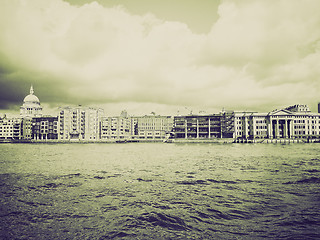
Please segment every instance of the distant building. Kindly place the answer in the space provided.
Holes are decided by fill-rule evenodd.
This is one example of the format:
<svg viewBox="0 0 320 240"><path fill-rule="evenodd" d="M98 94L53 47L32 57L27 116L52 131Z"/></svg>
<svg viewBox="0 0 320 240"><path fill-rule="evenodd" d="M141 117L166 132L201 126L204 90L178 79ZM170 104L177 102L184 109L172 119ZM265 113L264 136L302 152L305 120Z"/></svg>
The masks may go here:
<svg viewBox="0 0 320 240"><path fill-rule="evenodd" d="M132 119L132 137L138 139L163 139L167 136L165 135L171 132L173 127L173 117L169 116L162 116L153 114L151 115L142 116L134 117Z"/></svg>
<svg viewBox="0 0 320 240"><path fill-rule="evenodd" d="M174 118L174 125L173 127L174 137L178 139L180 138L189 139L203 139L226 138L234 138L234 112L222 112L218 114L202 115L198 115L176 116Z"/></svg>
<svg viewBox="0 0 320 240"><path fill-rule="evenodd" d="M103 109L97 109L86 107L78 106L80 107L66 107L60 108L59 116L58 125L59 140L70 141L74 140L97 141L100 139L100 120L103 115Z"/></svg>
<svg viewBox="0 0 320 240"><path fill-rule="evenodd" d="M127 115L120 115L122 116L112 117L102 117L101 122L101 130L100 128L101 134L101 140L116 139L127 139L131 138L131 118L127 117Z"/></svg>
<svg viewBox="0 0 320 240"><path fill-rule="evenodd" d="M17 118L8 118L5 116L2 118L0 118L0 140L17 140L21 139L21 119Z"/></svg>
<svg viewBox="0 0 320 240"><path fill-rule="evenodd" d="M32 140L33 135L32 132L32 118L26 117L27 118L22 118L21 127L21 131L20 136L21 134L21 139L26 140Z"/></svg>
<svg viewBox="0 0 320 240"><path fill-rule="evenodd" d="M284 108L284 110L287 110L291 112L310 112L310 110L308 106L306 105L301 104L297 104L295 105L294 105Z"/></svg>
<svg viewBox="0 0 320 240"><path fill-rule="evenodd" d="M25 97L23 101L23 105L20 108L20 114L22 118L26 118L27 117L31 118L33 117L42 116L42 108L40 104L40 102L37 96L35 95L34 94L33 86L31 86L30 90L30 94Z"/></svg>
<svg viewBox="0 0 320 240"><path fill-rule="evenodd" d="M235 138L240 139L262 139L266 138L270 139L289 138L319 138L320 134L320 113L311 113L307 105L295 105L279 110L275 110L268 113L239 112L235 113Z"/></svg>
<svg viewBox="0 0 320 240"><path fill-rule="evenodd" d="M32 120L32 139L35 140L51 140L58 139L58 117L48 116L43 116L41 117L34 117Z"/></svg>

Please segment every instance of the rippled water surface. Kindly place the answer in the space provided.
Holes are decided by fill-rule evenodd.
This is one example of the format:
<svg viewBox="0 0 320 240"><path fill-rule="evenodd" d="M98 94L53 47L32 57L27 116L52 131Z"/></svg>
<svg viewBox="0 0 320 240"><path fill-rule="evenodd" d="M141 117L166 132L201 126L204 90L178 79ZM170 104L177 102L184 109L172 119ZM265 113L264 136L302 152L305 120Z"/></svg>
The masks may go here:
<svg viewBox="0 0 320 240"><path fill-rule="evenodd" d="M320 239L320 144L186 144L138 143L126 144L0 144L0 239L268 239Z"/></svg>

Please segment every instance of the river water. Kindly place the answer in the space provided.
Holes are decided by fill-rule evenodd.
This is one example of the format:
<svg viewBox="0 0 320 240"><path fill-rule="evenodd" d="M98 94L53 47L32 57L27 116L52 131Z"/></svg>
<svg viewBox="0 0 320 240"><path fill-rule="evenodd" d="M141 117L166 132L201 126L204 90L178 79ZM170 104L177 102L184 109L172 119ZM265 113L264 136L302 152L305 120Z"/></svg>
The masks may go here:
<svg viewBox="0 0 320 240"><path fill-rule="evenodd" d="M315 239L320 238L320 144L193 144L127 143L125 144L0 144L0 239L7 239Z"/></svg>

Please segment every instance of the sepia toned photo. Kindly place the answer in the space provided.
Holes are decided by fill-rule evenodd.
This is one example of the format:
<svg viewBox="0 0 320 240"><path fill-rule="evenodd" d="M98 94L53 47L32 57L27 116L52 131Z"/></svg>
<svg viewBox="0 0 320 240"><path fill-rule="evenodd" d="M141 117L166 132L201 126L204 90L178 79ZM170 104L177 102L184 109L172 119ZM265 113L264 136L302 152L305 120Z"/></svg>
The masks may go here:
<svg viewBox="0 0 320 240"><path fill-rule="evenodd" d="M316 0L31 0L0 0L0 239L33 239L38 240L59 239L138 239L142 240L201 239L320 239L320 1Z"/></svg>

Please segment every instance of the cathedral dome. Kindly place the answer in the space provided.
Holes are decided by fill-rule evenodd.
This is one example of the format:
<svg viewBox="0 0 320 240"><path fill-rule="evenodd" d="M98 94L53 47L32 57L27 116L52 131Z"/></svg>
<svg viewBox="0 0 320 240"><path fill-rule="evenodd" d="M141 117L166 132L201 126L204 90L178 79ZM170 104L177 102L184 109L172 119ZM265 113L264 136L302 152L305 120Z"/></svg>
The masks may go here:
<svg viewBox="0 0 320 240"><path fill-rule="evenodd" d="M34 117L41 116L42 114L42 108L38 97L34 95L34 91L32 85L30 89L30 94L25 97L23 101L23 105L20 108L20 115L23 117Z"/></svg>
<svg viewBox="0 0 320 240"><path fill-rule="evenodd" d="M33 95L34 94L31 94L27 95L24 99L24 103L28 103L26 102L31 103L39 103L40 105L40 102L37 96Z"/></svg>
<svg viewBox="0 0 320 240"><path fill-rule="evenodd" d="M31 104L31 103L34 104L40 105L40 101L39 99L35 94L34 96L34 91L32 85L30 89L30 94L25 97L23 101L24 103Z"/></svg>

